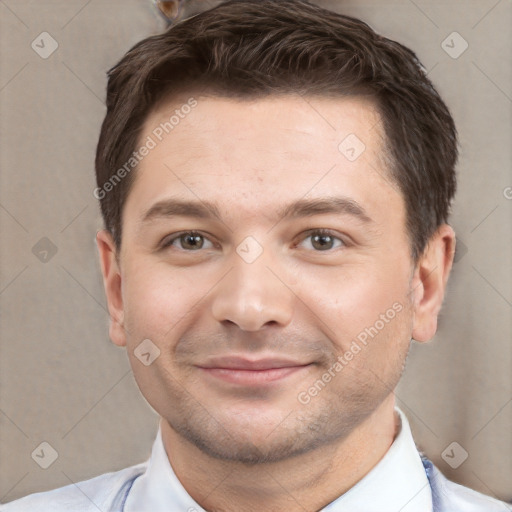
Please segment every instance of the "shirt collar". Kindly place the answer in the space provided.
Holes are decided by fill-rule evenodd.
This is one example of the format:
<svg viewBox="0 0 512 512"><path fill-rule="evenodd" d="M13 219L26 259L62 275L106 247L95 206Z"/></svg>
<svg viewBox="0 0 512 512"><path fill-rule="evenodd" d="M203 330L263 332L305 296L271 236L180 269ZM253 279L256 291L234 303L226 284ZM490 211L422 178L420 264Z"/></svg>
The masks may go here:
<svg viewBox="0 0 512 512"><path fill-rule="evenodd" d="M175 474L167 456L163 443L160 426L153 446L151 456L149 460L146 472L135 480L125 503L124 512L139 512L143 511L160 512L166 512L170 510L182 512L205 512L187 492Z"/></svg>
<svg viewBox="0 0 512 512"><path fill-rule="evenodd" d="M399 429L394 441L386 454L366 476L339 498L323 509L324 512L339 512L343 511L358 512L432 512L433 508L430 485L420 456L414 442L408 421L404 413L400 409L394 408L399 418Z"/></svg>
<svg viewBox="0 0 512 512"><path fill-rule="evenodd" d="M367 475L348 491L322 510L324 512L412 512L432 512L432 502L430 486L420 457L415 445L407 418L400 409L396 408L400 423L398 434L387 453ZM166 512L171 509L186 512L205 512L186 491L172 469L163 444L160 427L153 446L146 472L135 480L125 504L124 512L138 512L142 510L150 510L154 512Z"/></svg>

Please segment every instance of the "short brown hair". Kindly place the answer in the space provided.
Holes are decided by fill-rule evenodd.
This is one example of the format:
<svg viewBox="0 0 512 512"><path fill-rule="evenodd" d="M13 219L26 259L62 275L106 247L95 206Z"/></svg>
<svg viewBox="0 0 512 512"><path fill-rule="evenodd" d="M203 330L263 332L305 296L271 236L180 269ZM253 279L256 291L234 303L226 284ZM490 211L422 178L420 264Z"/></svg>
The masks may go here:
<svg viewBox="0 0 512 512"><path fill-rule="evenodd" d="M251 98L274 94L298 93L331 96L363 95L376 101L384 127L387 152L391 156L389 174L404 196L412 256L416 261L438 226L447 221L450 205L456 188L457 135L452 116L430 81L413 51L396 42L379 35L361 20L335 13L303 0L230 0L172 26L163 33L140 41L108 72L107 113L101 130L96 157L97 196L106 227L112 234L118 249L121 243L122 210L133 181L133 172L109 187L99 198L97 195L131 157L138 142L145 119L161 100L177 93L202 87L219 96Z"/></svg>

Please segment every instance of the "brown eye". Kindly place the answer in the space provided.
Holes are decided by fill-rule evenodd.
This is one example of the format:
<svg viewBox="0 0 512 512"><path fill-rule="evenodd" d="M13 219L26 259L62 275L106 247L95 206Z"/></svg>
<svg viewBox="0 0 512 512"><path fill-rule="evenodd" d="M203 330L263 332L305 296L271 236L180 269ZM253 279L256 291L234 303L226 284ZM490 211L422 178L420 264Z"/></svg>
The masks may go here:
<svg viewBox="0 0 512 512"><path fill-rule="evenodd" d="M319 230L311 230L299 245L307 249L312 249L316 252L325 252L342 247L346 245L342 239L336 236L329 231Z"/></svg>
<svg viewBox="0 0 512 512"><path fill-rule="evenodd" d="M184 234L180 236L181 248L189 250L194 250L201 249L204 244L204 239L201 235L195 234Z"/></svg>
<svg viewBox="0 0 512 512"><path fill-rule="evenodd" d="M197 251L201 249L211 249L213 246L212 242L206 237L200 233L194 232L183 232L163 241L162 248L166 248L170 247L189 252L193 251Z"/></svg>
<svg viewBox="0 0 512 512"><path fill-rule="evenodd" d="M313 247L318 250L325 250L332 249L334 245L334 238L329 235L318 234L311 237Z"/></svg>

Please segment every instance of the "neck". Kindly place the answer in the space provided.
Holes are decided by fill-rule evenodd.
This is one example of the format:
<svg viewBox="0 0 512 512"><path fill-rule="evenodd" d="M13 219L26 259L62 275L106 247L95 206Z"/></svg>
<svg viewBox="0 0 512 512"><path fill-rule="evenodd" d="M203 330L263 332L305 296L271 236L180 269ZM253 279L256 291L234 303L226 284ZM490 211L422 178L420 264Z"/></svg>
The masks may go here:
<svg viewBox="0 0 512 512"><path fill-rule="evenodd" d="M241 510L249 512L265 510L296 512L307 510L319 510L346 492L367 474L384 456L393 442L396 432L396 424L394 412L394 396L392 393L374 412L346 437L338 442L285 461L249 466L238 462L218 460L210 457L175 432L165 420L161 420L162 438L169 460L176 475L190 496L206 510L213 512L233 512Z"/></svg>

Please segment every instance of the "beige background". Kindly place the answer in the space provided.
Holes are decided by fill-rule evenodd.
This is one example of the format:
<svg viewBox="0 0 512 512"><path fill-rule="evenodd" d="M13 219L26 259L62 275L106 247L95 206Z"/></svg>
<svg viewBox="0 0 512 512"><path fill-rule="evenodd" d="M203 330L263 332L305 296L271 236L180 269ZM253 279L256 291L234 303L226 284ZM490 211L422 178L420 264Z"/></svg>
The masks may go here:
<svg viewBox="0 0 512 512"><path fill-rule="evenodd" d="M1 166L0 220L2 269L0 279L1 318L0 501L9 501L25 494L61 486L143 461L148 458L158 419L137 390L124 351L109 343L106 311L94 237L101 224L94 196L93 158L104 110L105 73L137 40L161 30L164 25L147 0L0 0L1 32L0 122ZM511 281L512 241L511 188L512 6L510 0L464 0L444 2L402 0L398 1L318 2L326 6L364 19L375 29L415 49L453 112L460 132L459 190L452 220L461 242L436 340L427 345L413 346L405 376L398 391L398 402L410 419L417 443L448 477L491 495L512 501L512 290ZM45 440L58 452L58 459L46 471L38 466L30 454ZM456 60L443 51L442 42L455 30L467 41L469 48ZM454 440L470 454L458 469L451 469L440 455ZM60 46L48 59L42 59L30 45L45 30ZM58 252L40 260L49 246L41 237L49 238ZM456 446L455 457L464 453Z"/></svg>

